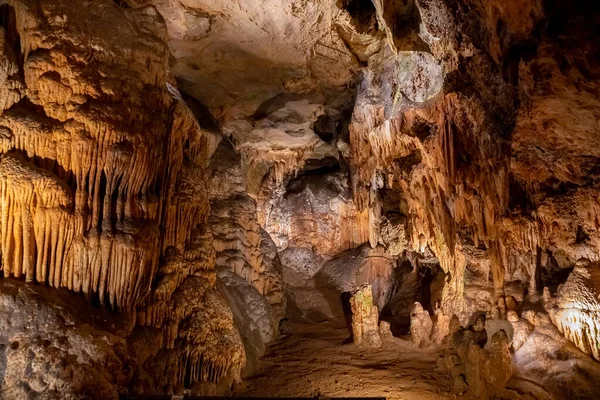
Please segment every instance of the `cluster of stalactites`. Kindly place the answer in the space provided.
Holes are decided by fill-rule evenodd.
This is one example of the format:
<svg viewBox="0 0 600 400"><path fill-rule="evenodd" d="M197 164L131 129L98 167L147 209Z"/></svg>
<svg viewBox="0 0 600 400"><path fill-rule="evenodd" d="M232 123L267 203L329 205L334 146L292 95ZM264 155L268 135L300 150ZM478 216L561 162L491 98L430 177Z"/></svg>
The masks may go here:
<svg viewBox="0 0 600 400"><path fill-rule="evenodd" d="M238 380L245 363L245 352L230 311L215 288L216 275L214 270L216 255L212 231L208 223L210 209L203 165L208 151L208 142L193 115L184 103L178 101L173 109L172 123L169 136L169 163L172 174L164 186L165 195L162 222L162 245L163 261L156 275L155 283L144 304L138 308L137 324L159 328L162 332L162 347L172 352L174 363L167 366L162 377L162 385L191 384L204 381L218 382L227 377ZM176 89L170 88L176 94Z"/></svg>
<svg viewBox="0 0 600 400"><path fill-rule="evenodd" d="M166 366L165 380L172 384L221 379L226 375L238 376L244 363L243 348L229 309L216 298L212 235L206 223L209 207L202 168L208 157L208 140L177 91L168 81L168 50L163 18L152 8L121 9L108 2L54 2L51 6L28 1L15 1L4 17L0 37L4 49L20 49L22 54L0 55L0 95L7 95L0 102L0 244L2 274L81 292L126 312L137 308L138 324L152 326L164 334L163 348L171 350L176 359ZM136 32L126 37L111 34L112 25ZM18 32L7 42L6 30L13 22ZM186 331L182 320L194 318L194 329Z"/></svg>
<svg viewBox="0 0 600 400"><path fill-rule="evenodd" d="M59 3L43 10L39 4L12 1L7 9L5 25L4 32L5 49L21 50L21 54L13 54L0 61L11 72L9 87L20 87L19 98L5 102L0 119L0 151L6 173L2 174L2 267L5 276L19 277L84 293L120 309L131 310L147 293L160 256L159 236L160 206L156 190L164 175L163 146L171 100L166 90L148 90L149 87L164 87L167 55L164 38L147 34L132 39L130 48L103 34L107 21L137 25L141 17L144 26L152 27L159 22L155 15L133 11L127 17L117 8L98 3L91 4L85 11L99 18L81 18L81 4ZM78 21L77 29L70 30L63 23L67 20ZM9 170L20 171L18 180ZM163 110L151 117L149 110Z"/></svg>
<svg viewBox="0 0 600 400"><path fill-rule="evenodd" d="M128 226L125 220L121 231L109 232L88 231L84 228L87 215L78 212L72 213L74 198L72 191L64 181L50 172L39 168L18 153L10 153L1 156L0 167L1 195L2 235L2 269L5 277L23 277L28 281L44 282L54 287L62 287L91 296L96 294L101 302L107 301L114 306L130 310L139 298L147 292L149 281L157 266L158 233L155 227Z"/></svg>
<svg viewBox="0 0 600 400"><path fill-rule="evenodd" d="M237 148L242 157L242 164L246 173L246 180L249 193L255 196L268 173L272 176L275 182L276 186L282 186L287 178L294 177L302 170L309 155L313 153L319 141L315 140L305 147L292 149L273 149L266 151L263 149L255 149L250 146L241 146Z"/></svg>

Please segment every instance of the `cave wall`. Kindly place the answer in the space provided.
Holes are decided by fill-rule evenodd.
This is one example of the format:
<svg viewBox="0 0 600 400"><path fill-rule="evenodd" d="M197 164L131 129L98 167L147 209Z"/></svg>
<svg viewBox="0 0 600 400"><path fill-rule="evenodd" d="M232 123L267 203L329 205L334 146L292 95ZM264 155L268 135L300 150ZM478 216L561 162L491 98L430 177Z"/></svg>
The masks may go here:
<svg viewBox="0 0 600 400"><path fill-rule="evenodd" d="M492 279L493 295L488 308L501 296L512 294L511 284L518 281L520 292L552 285L562 270L569 269L580 259L596 260L598 252L595 222L594 155L580 147L595 148L594 120L597 107L592 95L596 81L592 71L597 59L591 39L594 23L590 12L588 24L581 24L582 10L562 4L546 5L533 1L519 2L509 7L495 2L472 2L416 1L423 26L420 35L431 50L418 58L407 54L405 43L372 57L360 88L350 130L352 180L357 205L371 207L381 201L380 190L399 190L407 205L407 230L412 248L418 250L425 244L433 250L450 279L444 290L443 308L445 313L462 315L463 320L472 313L465 287L469 273ZM562 10L560 21L552 22L545 18L555 17L556 9ZM575 46L567 45L576 37L580 38Z"/></svg>
<svg viewBox="0 0 600 400"><path fill-rule="evenodd" d="M17 315L0 326L0 367L11 398L33 398L40 392L93 393L109 398L124 393L220 393L253 369L267 342L275 337L289 297L293 310L307 320L340 317L339 294L371 282L381 310L392 293L395 266L409 260L414 274L424 269L435 271L428 308L442 322L456 314L464 326L475 312L496 312L529 299L544 306L550 322L582 351L598 360L598 188L598 82L597 7L585 2L521 0L505 4L501 1L460 0L280 2L51 0L13 0L0 3L0 269L4 278L0 287L5 316ZM97 346L97 355L82 354L76 363L55 366L52 379L41 373L27 378L27 370L42 371L77 346ZM41 303L36 319L49 323L24 336L26 316ZM78 305L62 315L47 304L62 306L61 296ZM68 374L89 374L93 378L67 383ZM110 327L86 317L105 317ZM104 334L112 347L96 344ZM398 297L417 298L401 289Z"/></svg>
<svg viewBox="0 0 600 400"><path fill-rule="evenodd" d="M114 398L128 389L142 393L178 392L199 382L208 382L206 387L239 379L246 356L228 304L216 289L215 250L208 219L210 209L204 173L209 157L211 138L199 125L179 93L168 67L169 52L163 19L154 7L122 8L111 2L18 1L2 4L3 78L2 140L0 162L2 189L1 268L3 276L82 293L90 302L118 312L121 317L136 321L114 335L136 367L126 374L110 366L112 350L100 346L98 355L86 361L58 366L65 373L85 374L88 368L99 368L118 378L101 380L95 389L74 385L54 388L69 395L98 392L97 398ZM8 353L4 376L9 398L27 398L49 390L48 386L32 384L32 378L17 369L35 363L54 363L65 357L52 353L57 337L48 333L50 346L42 346L38 353ZM5 330L7 343L29 343L12 321ZM31 302L5 309L16 315L31 313ZM74 329L86 330L85 324L73 323ZM38 322L59 316L41 315Z"/></svg>

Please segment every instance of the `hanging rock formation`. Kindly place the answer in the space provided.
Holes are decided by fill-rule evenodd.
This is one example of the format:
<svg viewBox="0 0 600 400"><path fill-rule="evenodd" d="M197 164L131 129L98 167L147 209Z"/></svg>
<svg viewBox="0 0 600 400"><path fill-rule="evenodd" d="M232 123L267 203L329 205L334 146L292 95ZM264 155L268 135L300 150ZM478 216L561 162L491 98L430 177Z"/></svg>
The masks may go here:
<svg viewBox="0 0 600 400"><path fill-rule="evenodd" d="M225 294L232 308L234 319L245 345L248 361L245 374L254 373L259 357L264 354L265 345L277 336L279 322L285 314L286 300L283 288L281 263L275 245L268 234L258 225L256 201L245 192L247 185L241 158L227 139L223 139L212 156L207 172L208 176L208 188L211 204L211 215L209 219L212 229L216 253L216 269L221 291Z"/></svg>
<svg viewBox="0 0 600 400"><path fill-rule="evenodd" d="M2 140L0 160L2 208L1 245L3 275L83 293L89 299L122 312L123 318L137 310L137 323L149 329L131 326L113 335L116 344L133 346L122 351L138 368L125 374L112 367L112 351L104 350L92 361L68 366L77 375L86 375L89 368L107 372L97 393L84 383L65 384L48 382L45 390L58 390L65 396L89 393L101 398L114 397L131 385L131 391L178 391L199 381L213 382L238 380L246 357L230 311L215 288L213 237L206 223L209 209L203 170L208 158L209 140L181 98L168 72L168 50L163 20L152 6L123 10L108 2L18 1L2 7L2 27L5 49L8 93L0 117ZM39 358L47 357L60 335L48 332ZM87 330L73 315L74 341ZM5 383L18 392L24 387L10 375L3 377ZM8 307L11 313L28 313L29 304ZM39 319L57 320L50 310L42 307ZM11 363L17 352L7 355L9 374L18 372ZM100 327L99 331L89 340L92 347L103 334ZM138 341L153 344L151 349L140 349ZM40 370L39 382L48 379ZM34 396L35 389L22 397Z"/></svg>

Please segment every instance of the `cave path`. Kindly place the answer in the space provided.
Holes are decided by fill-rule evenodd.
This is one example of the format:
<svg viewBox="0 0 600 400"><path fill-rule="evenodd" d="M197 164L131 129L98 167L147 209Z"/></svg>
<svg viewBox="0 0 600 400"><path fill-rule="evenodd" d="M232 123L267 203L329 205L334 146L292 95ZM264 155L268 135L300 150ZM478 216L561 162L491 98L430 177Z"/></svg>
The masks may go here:
<svg viewBox="0 0 600 400"><path fill-rule="evenodd" d="M233 389L231 395L235 396L266 397L385 397L389 399L445 399L456 398L452 395L449 375L441 370L436 364L439 352L418 349L403 341L374 350L361 348L353 344L341 344L349 335L343 320L338 321L310 324L290 323L288 332L269 345L265 355L261 360L258 372Z"/></svg>

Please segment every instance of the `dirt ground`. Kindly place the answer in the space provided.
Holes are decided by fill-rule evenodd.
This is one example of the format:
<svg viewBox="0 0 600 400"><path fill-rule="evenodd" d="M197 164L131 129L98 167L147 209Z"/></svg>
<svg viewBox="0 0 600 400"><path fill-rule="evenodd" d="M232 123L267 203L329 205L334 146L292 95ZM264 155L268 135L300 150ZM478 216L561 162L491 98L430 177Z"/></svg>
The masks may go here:
<svg viewBox="0 0 600 400"><path fill-rule="evenodd" d="M231 396L300 397L385 397L389 399L445 399L456 398L451 391L450 375L436 366L436 361L439 355L436 350L423 350L412 347L408 342L400 341L377 350L362 349L352 344L341 344L349 335L343 321L314 324L289 324L285 327L287 331L269 346L263 359L258 373L244 380L242 384L234 388Z"/></svg>

